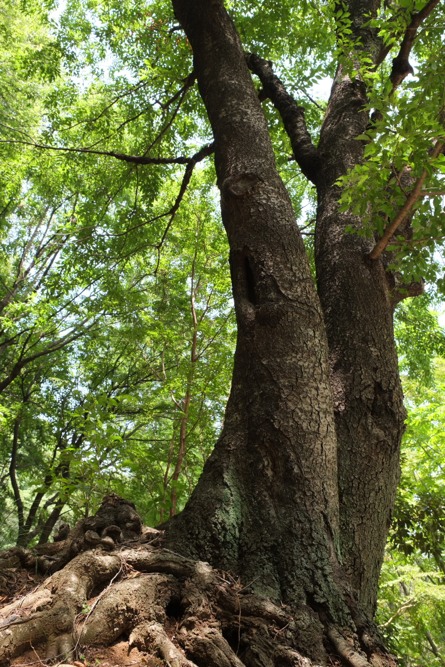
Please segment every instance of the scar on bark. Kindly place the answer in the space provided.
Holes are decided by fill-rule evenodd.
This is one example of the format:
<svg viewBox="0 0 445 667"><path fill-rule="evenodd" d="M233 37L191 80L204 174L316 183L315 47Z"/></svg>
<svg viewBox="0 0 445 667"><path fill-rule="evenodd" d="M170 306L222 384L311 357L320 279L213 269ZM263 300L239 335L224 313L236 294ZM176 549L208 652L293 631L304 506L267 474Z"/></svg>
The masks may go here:
<svg viewBox="0 0 445 667"><path fill-rule="evenodd" d="M246 296L249 301L253 305L257 305L258 302L255 285L255 279L250 260L247 254L244 254L244 271L246 291Z"/></svg>
<svg viewBox="0 0 445 667"><path fill-rule="evenodd" d="M241 197L249 193L258 183L262 182L261 176L253 172L243 172L229 177L222 182L221 191L223 194L228 193L236 197Z"/></svg>

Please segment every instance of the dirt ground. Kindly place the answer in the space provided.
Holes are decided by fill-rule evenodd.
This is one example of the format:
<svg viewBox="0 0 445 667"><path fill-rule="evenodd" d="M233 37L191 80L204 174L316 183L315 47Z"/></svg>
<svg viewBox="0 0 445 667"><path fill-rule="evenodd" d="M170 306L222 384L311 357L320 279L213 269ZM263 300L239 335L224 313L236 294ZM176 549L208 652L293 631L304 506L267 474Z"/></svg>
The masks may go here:
<svg viewBox="0 0 445 667"><path fill-rule="evenodd" d="M85 650L82 650L77 660L69 663L53 663L53 667L149 667L163 667L165 663L158 659L141 653L135 648L128 654L128 644L125 640L110 647L89 648ZM28 651L12 662L11 667L16 666L27 667L47 667L48 663L40 658L38 648Z"/></svg>

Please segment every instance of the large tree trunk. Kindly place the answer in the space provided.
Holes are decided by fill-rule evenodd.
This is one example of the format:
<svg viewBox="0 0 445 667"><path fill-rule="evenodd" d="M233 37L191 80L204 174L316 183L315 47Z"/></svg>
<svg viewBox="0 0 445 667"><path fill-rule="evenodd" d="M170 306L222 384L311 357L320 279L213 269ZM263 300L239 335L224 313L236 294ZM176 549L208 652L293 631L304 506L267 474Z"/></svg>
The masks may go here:
<svg viewBox="0 0 445 667"><path fill-rule="evenodd" d="M392 331L391 302L382 265L366 258L370 249L364 240L345 231L352 218L339 214L336 179L361 159L362 148L355 138L369 122L362 108L366 100L363 85L338 73L320 143L321 168L316 176L319 199L317 230L317 263L321 299L329 343L328 351L321 309L289 200L275 166L267 128L236 32L221 2L189 2L174 0L175 11L193 47L195 71L215 137L215 156L224 224L228 235L238 334L233 381L223 432L185 511L169 525L169 542L184 553L237 573L255 591L296 607L307 605L326 623L354 627L354 621L366 625L375 610L377 583L398 476L398 459L403 413ZM322 639L309 657L323 659ZM334 387L336 438L330 380ZM330 355L332 378L325 362Z"/></svg>
<svg viewBox="0 0 445 667"><path fill-rule="evenodd" d="M338 518L336 444L323 321L303 244L297 229L290 199L277 173L267 127L235 29L221 3L195 2L174 2L175 8L192 44L198 83L214 131L216 164L222 204L222 215L230 246L230 260L238 333L232 389L222 434L186 510L171 524L169 540L185 552L241 574L243 581L273 599L303 604L309 596L328 606L334 617L342 614L332 575L338 541Z"/></svg>

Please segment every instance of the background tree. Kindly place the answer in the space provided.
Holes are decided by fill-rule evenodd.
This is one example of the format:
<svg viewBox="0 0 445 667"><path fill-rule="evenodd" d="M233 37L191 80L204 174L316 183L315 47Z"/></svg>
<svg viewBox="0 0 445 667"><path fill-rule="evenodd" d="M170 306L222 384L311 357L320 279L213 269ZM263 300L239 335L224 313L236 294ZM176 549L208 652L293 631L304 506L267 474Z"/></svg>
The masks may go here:
<svg viewBox="0 0 445 667"><path fill-rule="evenodd" d="M222 417L233 345L228 277L221 274L220 231L209 224L204 231L200 217L206 211L185 201L180 216L195 229L187 244L182 244L179 252L177 239L171 234L154 277L137 256L127 262L118 285L107 291L108 304L95 329L84 333L73 345L68 345L26 365L26 369L3 395L3 405L7 415L2 433L3 456L9 463L9 479L13 502L8 502L6 493L4 513L17 514L19 543L25 545L36 536L45 543L61 515L74 520L95 510L104 494L111 489L135 496L147 522L157 524L182 507L209 453ZM17 539L8 520L3 528L4 542ZM94 308L94 302L82 299L82 308Z"/></svg>

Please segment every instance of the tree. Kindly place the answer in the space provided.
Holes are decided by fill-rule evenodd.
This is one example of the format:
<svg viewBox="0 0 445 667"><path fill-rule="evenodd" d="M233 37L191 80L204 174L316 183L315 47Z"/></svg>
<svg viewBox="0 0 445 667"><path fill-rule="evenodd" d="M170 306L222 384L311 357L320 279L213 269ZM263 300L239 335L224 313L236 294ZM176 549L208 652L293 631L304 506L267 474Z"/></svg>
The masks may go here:
<svg viewBox="0 0 445 667"><path fill-rule="evenodd" d="M399 476L399 453L405 415L394 340L393 309L401 299L421 293L424 279L434 273L428 261L434 237L440 236L440 172L443 168L443 64L436 59L443 16L438 0L382 3L372 0L347 0L343 3L272 7L268 19L281 35L290 28L279 20L301 19L304 8L312 20L318 14L330 31L322 44L336 56L337 66L317 145L313 144L302 109L288 93L264 54L245 53L233 20L221 0L172 0L177 26L162 3L147 11L149 29L160 21L164 41L182 27L189 41L177 40L179 54L193 53L193 73L185 79L184 91L196 80L211 128L212 142L179 163L188 165L160 243L161 247L196 162L214 151L222 217L230 249L230 266L238 332L231 391L222 432L185 509L165 525L164 552L125 550L122 555L131 566L157 574L136 583L122 582L79 631L79 642L110 641L127 631L131 646L154 646L167 661L182 665L317 665L333 660L354 667L396 664L381 643L373 623L379 574ZM45 635L49 617L59 621L58 603L67 609L58 633L50 637L50 656L72 649L71 628L81 604L94 586L115 576L121 566L118 556L94 552L79 556L53 577L42 594L51 605L43 623L9 628L3 644L3 654L17 652L27 640ZM291 142L294 160L317 194L314 252L316 286L289 195L278 171L267 121L260 102L271 99ZM92 529L103 547L105 514L122 534L136 523L130 509L122 510L118 500L108 498L94 521L76 532L69 547L85 548ZM166 164L149 150L138 157L103 149L72 147L68 151L106 155L135 164ZM408 58L415 47L420 77L404 97L397 90L413 69ZM251 15L256 30L266 16L252 3L243 3L242 31ZM128 7L99 9L105 32ZM118 24L108 43L123 53L129 29ZM170 615L181 627L174 645L162 626ZM208 566L194 565L191 559L201 559L228 573L223 581ZM292 41L309 49L310 41L296 30ZM115 598L121 601L127 612L116 619ZM421 121L422 136L413 136L414 118ZM157 136L162 138L176 115L176 110ZM63 593L74 576L80 583ZM135 42L127 62L138 56ZM156 601L163 610L155 613L150 605ZM271 623L278 629L275 636L267 631ZM395 57L390 65L385 62L392 49ZM169 57L160 58L160 68L167 66ZM257 91L251 72L262 82ZM420 98L428 102L416 113ZM44 143L28 142L40 150Z"/></svg>

